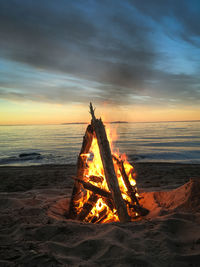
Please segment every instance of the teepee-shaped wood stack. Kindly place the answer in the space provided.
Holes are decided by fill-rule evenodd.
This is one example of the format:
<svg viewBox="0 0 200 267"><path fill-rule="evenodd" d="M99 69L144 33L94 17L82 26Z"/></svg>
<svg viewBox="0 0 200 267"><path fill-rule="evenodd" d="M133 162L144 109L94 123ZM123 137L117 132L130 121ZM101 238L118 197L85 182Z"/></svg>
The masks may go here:
<svg viewBox="0 0 200 267"><path fill-rule="evenodd" d="M146 215L148 211L140 206L138 200L136 196L136 190L130 183L124 167L123 162L111 154L111 150L104 126L101 119L96 119L93 107L90 102L90 112L92 117L91 124L87 126L86 132L83 139L82 147L80 153L78 157L77 166L77 173L75 179L73 190L71 198L70 207L68 217L72 219L77 219L83 221L88 215L100 197L104 199L109 209L115 208L120 222L127 222L131 220L131 218L127 211L127 205L135 210L137 214L142 216ZM87 158L82 155L89 153L94 136L96 137L99 149L101 159L104 171L105 177L109 191L100 188L87 181L84 176L84 171L87 166ZM120 171L127 189L127 192L131 200L131 203L129 203L123 199L118 182L113 162L114 161L116 162ZM90 190L90 196L87 200L83 205L80 212L77 214L76 205L80 198L84 190ZM104 211L99 217L96 221L100 222L106 215ZM100 179L102 178L93 176L92 175L91 179ZM95 221L95 218L92 220Z"/></svg>

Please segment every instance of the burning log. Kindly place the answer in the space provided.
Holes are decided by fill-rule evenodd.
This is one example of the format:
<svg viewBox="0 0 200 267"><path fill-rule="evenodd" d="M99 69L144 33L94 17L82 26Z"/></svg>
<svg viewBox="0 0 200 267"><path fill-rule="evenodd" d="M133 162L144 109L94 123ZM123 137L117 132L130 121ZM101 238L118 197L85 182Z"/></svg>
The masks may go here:
<svg viewBox="0 0 200 267"><path fill-rule="evenodd" d="M93 129L91 125L88 125L86 132L83 138L83 141L81 150L78 157L77 164L77 176L79 179L83 179L84 170L86 166L86 157L83 156L83 155L88 153L90 149L92 143L93 137ZM75 205L75 196L80 193L80 185L78 181L75 181L72 193L72 197L71 198L69 212L68 216L73 219L74 218L76 217L76 213L74 205Z"/></svg>
<svg viewBox="0 0 200 267"><path fill-rule="evenodd" d="M104 201L110 210L113 211L114 207L113 203L112 198L103 198Z"/></svg>
<svg viewBox="0 0 200 267"><path fill-rule="evenodd" d="M101 119L96 119L93 108L90 102L90 112L92 117L91 124L87 128L83 141L81 150L77 162L77 172L76 177L71 177L75 180L70 205L69 218L95 223L102 223L116 221L127 222L138 217L138 215L144 216L149 212L140 206L136 193L137 193L136 188L130 184L135 182L132 175L130 174L133 168L127 161L123 161L117 156L112 156L110 146L105 129ZM131 182L129 180L130 177Z"/></svg>
<svg viewBox="0 0 200 267"><path fill-rule="evenodd" d="M81 221L83 221L88 215L91 211L93 207L96 203L98 199L98 196L94 194L91 194L91 195L88 200L83 206L81 212L78 214L77 219Z"/></svg>
<svg viewBox="0 0 200 267"><path fill-rule="evenodd" d="M99 218L98 219L95 223L101 223L107 216L107 208L104 208L99 214Z"/></svg>
<svg viewBox="0 0 200 267"><path fill-rule="evenodd" d="M128 193L133 203L136 203L138 206L139 204L138 200L136 196L136 191L134 190L133 192L133 188L132 185L131 185L128 177L125 170L123 161L118 159L118 158L113 155L114 160L116 160L120 171L122 175L124 183L125 183Z"/></svg>
<svg viewBox="0 0 200 267"><path fill-rule="evenodd" d="M133 209L141 216L146 216L149 212L149 210L145 208L140 206L141 205L133 205Z"/></svg>
<svg viewBox="0 0 200 267"><path fill-rule="evenodd" d="M107 191L95 186L90 183L84 181L72 176L71 178L78 182L82 184L84 188L92 192L93 194L90 196L93 198L89 198L88 201L90 204L92 201L92 206L97 202L98 198L97 196L97 199L92 196L94 196L98 195L98 196L103 198L104 201L110 209L111 210L113 210L114 207L112 201L112 197L111 193ZM86 202L82 208L84 211L79 214L78 214L77 218L78 220L82 220L87 217L91 210L91 204L89 205L85 205L88 203ZM99 222L101 218L100 219L100 215L99 214L99 218L93 219L92 222L95 223Z"/></svg>
<svg viewBox="0 0 200 267"><path fill-rule="evenodd" d="M105 127L103 124L101 119L96 119L95 115L94 114L94 110L92 105L90 102L90 111L92 118L92 125L94 129L96 136L100 152L100 154L104 170L106 180L110 191L112 195L113 201L117 210L118 216L120 221L122 222L126 222L130 221L130 218L127 212L126 206L123 200L120 190L117 178L115 172L112 157L110 148L105 129Z"/></svg>
<svg viewBox="0 0 200 267"><path fill-rule="evenodd" d="M77 177L80 179L84 178L83 177L84 170L86 166L86 161L87 157L84 155L87 154L89 151L92 143L93 137L93 129L91 125L88 125L87 129L86 130L85 137L84 135L83 140L82 147L80 153L78 157L77 166Z"/></svg>
<svg viewBox="0 0 200 267"><path fill-rule="evenodd" d="M102 183L103 182L103 178L104 177L100 176L91 175L90 177L89 175L89 180L96 183Z"/></svg>
<svg viewBox="0 0 200 267"><path fill-rule="evenodd" d="M103 198L104 200L104 201L111 210L113 210L112 195L111 193L105 190L93 185L90 183L86 182L82 180L80 180L75 177L70 177L72 178L83 185L84 188L90 191L94 194L96 194ZM141 216L146 216L149 212L148 210L142 207L138 204L134 204L130 203L129 202L125 200L125 202L129 207L133 209Z"/></svg>
<svg viewBox="0 0 200 267"><path fill-rule="evenodd" d="M136 193L135 187L131 185L128 177L125 170L123 161L121 161L119 168L121 172L123 179L128 191L128 193L133 203L135 202L134 206L133 204L133 209L141 216L146 216L149 212L148 210L140 206L138 199L136 195L137 191Z"/></svg>
<svg viewBox="0 0 200 267"><path fill-rule="evenodd" d="M123 161L118 159L116 156L112 155L114 160L117 162L119 169L121 173L122 177L127 189L129 197L131 198L132 202L132 204L128 203L129 207L133 208L140 216L146 216L149 212L148 210L140 206L138 199L136 195L137 191L136 193L135 187L131 185L127 174L126 173L124 166L124 162Z"/></svg>
<svg viewBox="0 0 200 267"><path fill-rule="evenodd" d="M77 182L82 184L84 188L104 198L104 197L107 198L112 199L112 194L109 192L96 186L92 185L92 184L79 179L75 177L71 177L76 181L77 181Z"/></svg>
<svg viewBox="0 0 200 267"><path fill-rule="evenodd" d="M97 224L102 222L107 216L107 208L104 208L100 213L99 211L99 216L98 217L96 216L93 217L91 221L92 223L96 223Z"/></svg>

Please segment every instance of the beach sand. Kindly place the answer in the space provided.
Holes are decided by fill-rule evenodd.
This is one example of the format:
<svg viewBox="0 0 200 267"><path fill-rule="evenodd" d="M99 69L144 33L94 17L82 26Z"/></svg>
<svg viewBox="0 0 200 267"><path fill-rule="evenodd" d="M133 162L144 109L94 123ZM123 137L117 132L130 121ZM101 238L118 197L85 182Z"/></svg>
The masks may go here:
<svg viewBox="0 0 200 267"><path fill-rule="evenodd" d="M101 224L103 225L84 223L70 220L66 220L63 214L67 211L74 181L69 177L75 174L75 165L53 165L22 167L0 167L0 266L106 266L162 266L179 267L190 266L200 267L200 165L190 164L155 163L138 163L134 165L137 176L137 186L142 197L141 204L150 210L149 214L138 222Z"/></svg>

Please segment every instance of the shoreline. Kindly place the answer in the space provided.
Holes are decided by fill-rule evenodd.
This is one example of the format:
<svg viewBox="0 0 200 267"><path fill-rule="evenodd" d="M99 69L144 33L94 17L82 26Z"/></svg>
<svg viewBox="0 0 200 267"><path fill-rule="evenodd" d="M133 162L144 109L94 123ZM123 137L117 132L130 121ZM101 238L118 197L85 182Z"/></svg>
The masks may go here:
<svg viewBox="0 0 200 267"><path fill-rule="evenodd" d="M67 186L65 187L72 186L73 180L68 176L72 176L76 174L76 165L72 164L58 165L57 164L53 165L43 165L21 166L0 166L0 180L1 178L0 192L4 192L29 190L35 187L38 188L38 187ZM200 164L165 163L167 162L162 163L146 162L148 163L139 162L137 163L131 163L134 167L136 174L136 179L137 185L139 190L146 191L155 190L153 191L172 189L177 187L187 182L191 178L195 178L200 177Z"/></svg>
<svg viewBox="0 0 200 267"><path fill-rule="evenodd" d="M156 164L165 165L200 165L200 162L185 161L178 160L180 161L165 161L167 160L160 161L152 160L148 161L138 160L133 160L128 159L128 162L132 165L144 164L148 165L151 164L158 165ZM61 164L55 163L38 163L18 164L16 163L0 164L0 168L5 167L5 168L22 167L31 167L50 166L76 166L76 162L72 162L74 163L59 163Z"/></svg>

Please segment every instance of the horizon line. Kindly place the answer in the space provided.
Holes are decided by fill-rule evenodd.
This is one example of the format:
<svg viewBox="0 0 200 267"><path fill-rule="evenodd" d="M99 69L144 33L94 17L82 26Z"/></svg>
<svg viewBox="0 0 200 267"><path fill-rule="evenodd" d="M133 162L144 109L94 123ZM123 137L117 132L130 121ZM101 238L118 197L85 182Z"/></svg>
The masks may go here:
<svg viewBox="0 0 200 267"><path fill-rule="evenodd" d="M180 120L174 121L168 120L170 121L119 121L103 122L106 124L108 123L113 124L120 124L137 123L158 123L175 122L200 122L200 120ZM41 125L65 125L82 124L88 124L88 122L69 122L67 123L34 123L26 124L28 123L22 124L0 124L0 126L24 126Z"/></svg>

